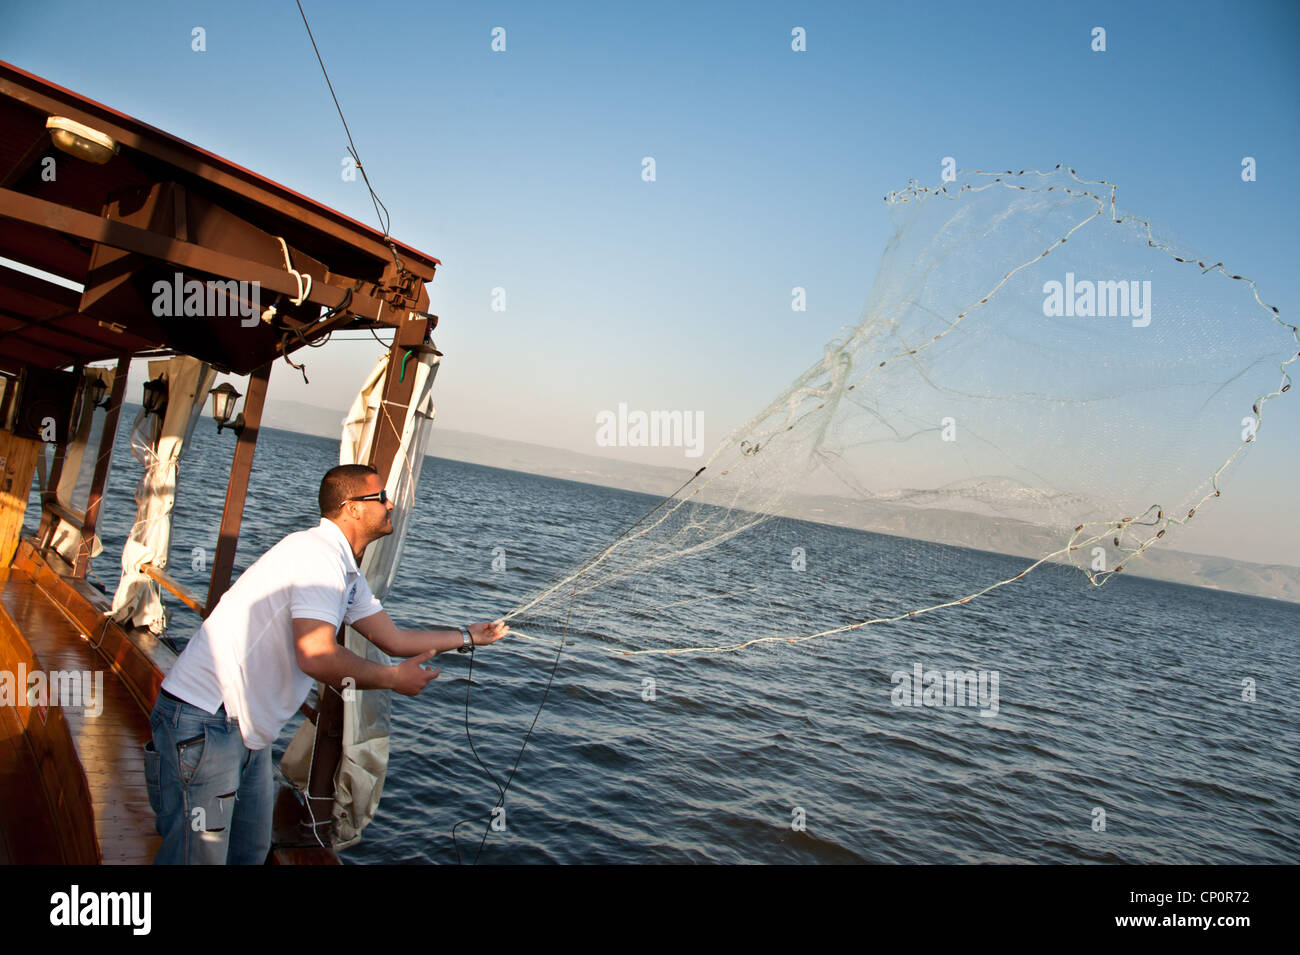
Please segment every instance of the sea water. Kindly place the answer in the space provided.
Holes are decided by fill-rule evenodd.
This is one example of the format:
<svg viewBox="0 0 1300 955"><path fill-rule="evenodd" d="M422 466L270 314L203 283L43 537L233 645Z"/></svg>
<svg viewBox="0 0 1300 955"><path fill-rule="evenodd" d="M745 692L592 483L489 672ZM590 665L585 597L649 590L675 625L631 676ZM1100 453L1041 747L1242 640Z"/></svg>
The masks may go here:
<svg viewBox="0 0 1300 955"><path fill-rule="evenodd" d="M485 831L484 862L897 862L1288 863L1300 856L1296 771L1300 761L1295 706L1300 605L1124 576L1096 590L1079 571L1046 565L1018 583L951 610L798 645L774 645L728 654L628 658L604 651L635 644L640 611L614 612L571 636L495 828L489 824L499 791L472 755L466 732L467 655L442 654L442 673L419 698L393 697L392 755L379 813L345 862L452 862L474 858ZM386 607L402 627L424 627L494 619L599 550L656 502L654 498L602 487L432 458L425 465L405 554ZM945 581L926 573L936 547L824 525L790 522L826 586L819 595L827 622L864 619L884 609L931 605L968 581L999 581L1024 569L1025 560L971 551L944 553ZM551 646L509 638L475 654L468 720L478 757L499 782L507 780L557 658ZM256 454L236 564L237 574L284 534L316 524L319 476L337 461L337 441L263 428ZM203 421L183 462L168 572L197 593L206 589L234 442ZM105 552L92 569L111 592L134 508L130 495L141 470L129 453L122 427L101 524ZM758 597L667 609L668 621L708 643L745 638ZM926 674L997 674L996 713L924 696ZM773 556L731 552L725 572L738 581L763 579L748 562ZM165 594L177 639L193 632L199 618ZM663 594L643 593L645 606L673 603L676 585L666 579ZM781 614L785 595L761 595L763 613ZM277 758L297 723L276 744Z"/></svg>

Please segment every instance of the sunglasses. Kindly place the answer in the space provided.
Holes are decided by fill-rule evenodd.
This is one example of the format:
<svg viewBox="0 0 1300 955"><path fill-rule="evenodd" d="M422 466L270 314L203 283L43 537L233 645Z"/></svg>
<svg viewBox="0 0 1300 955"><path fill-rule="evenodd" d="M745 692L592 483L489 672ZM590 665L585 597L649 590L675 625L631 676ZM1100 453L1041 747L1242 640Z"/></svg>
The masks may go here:
<svg viewBox="0 0 1300 955"><path fill-rule="evenodd" d="M347 498L346 501L355 501L359 502L372 500L380 502L382 504L386 504L388 500L386 489L381 489L381 491L363 496Z"/></svg>

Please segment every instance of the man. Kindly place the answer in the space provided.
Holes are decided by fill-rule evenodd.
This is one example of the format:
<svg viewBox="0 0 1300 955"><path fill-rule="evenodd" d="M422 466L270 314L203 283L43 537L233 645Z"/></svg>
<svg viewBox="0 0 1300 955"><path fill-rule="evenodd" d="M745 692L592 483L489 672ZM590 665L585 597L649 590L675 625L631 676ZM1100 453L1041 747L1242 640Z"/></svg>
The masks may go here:
<svg viewBox="0 0 1300 955"><path fill-rule="evenodd" d="M166 679L151 715L153 741L145 746L147 787L163 842L155 864L262 864L270 848L273 792L270 746L319 680L336 688L391 689L408 696L418 695L441 671L423 669L422 664L438 653L494 643L510 631L501 620L453 630L399 630L369 588L357 565L367 543L392 533L392 507L374 469L364 465L342 465L329 470L321 482L318 501L322 518L318 527L288 535L248 568L225 594L181 654ZM335 633L344 621L389 655L406 659L392 667L365 660L338 644Z"/></svg>

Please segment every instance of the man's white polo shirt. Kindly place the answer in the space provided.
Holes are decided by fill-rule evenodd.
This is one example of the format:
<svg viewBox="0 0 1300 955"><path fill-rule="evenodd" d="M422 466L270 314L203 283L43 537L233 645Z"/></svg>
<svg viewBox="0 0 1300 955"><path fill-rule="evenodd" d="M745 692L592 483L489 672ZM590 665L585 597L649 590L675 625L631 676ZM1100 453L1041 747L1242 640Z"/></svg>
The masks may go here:
<svg viewBox="0 0 1300 955"><path fill-rule="evenodd" d="M340 528L330 519L322 519L318 527L288 535L250 566L228 590L182 652L162 685L168 692L214 715L224 702L227 713L237 718L245 746L254 751L269 746L308 696L314 681L297 666L292 622L296 617L325 621L337 629L341 622L353 623L383 610L358 568L349 543Z"/></svg>

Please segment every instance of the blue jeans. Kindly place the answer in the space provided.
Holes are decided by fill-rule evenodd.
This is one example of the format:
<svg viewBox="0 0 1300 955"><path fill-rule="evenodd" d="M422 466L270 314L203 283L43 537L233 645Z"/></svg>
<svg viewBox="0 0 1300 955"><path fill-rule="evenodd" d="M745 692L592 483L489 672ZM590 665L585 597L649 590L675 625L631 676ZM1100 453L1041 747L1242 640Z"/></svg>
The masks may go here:
<svg viewBox="0 0 1300 955"><path fill-rule="evenodd" d="M270 748L247 750L235 719L227 716L223 707L215 716L187 703L172 700L160 693L149 719L154 739L144 746L147 788L163 843L154 864L264 864L271 844L273 795Z"/></svg>

